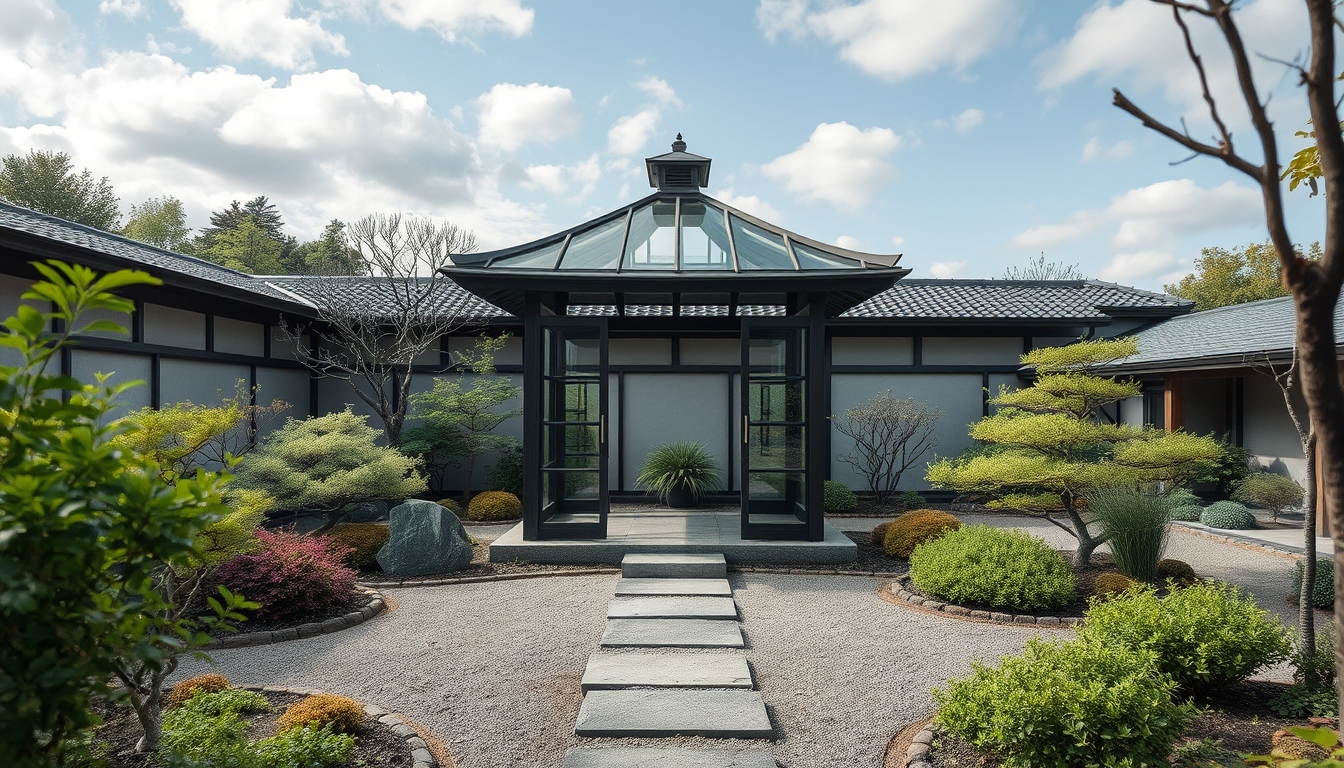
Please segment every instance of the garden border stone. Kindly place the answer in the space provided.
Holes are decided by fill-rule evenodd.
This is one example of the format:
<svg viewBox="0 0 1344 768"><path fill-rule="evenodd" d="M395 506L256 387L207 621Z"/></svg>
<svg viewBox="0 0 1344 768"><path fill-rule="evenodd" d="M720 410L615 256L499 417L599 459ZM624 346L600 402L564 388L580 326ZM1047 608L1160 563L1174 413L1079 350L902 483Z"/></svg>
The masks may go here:
<svg viewBox="0 0 1344 768"><path fill-rule="evenodd" d="M202 647L206 651L240 648L272 644L338 632L365 622L382 612L387 606L386 601L381 593L364 585L357 585L356 589L372 596L372 600L360 609L319 622L310 622L298 626L266 631L237 633L224 636Z"/></svg>
<svg viewBox="0 0 1344 768"><path fill-rule="evenodd" d="M964 607L935 600L913 592L908 589L910 578L909 574L896 575L888 588L891 594L901 602L925 611L936 612L949 617L967 621L987 622L1005 625L1020 626L1047 627L1053 629L1073 628L1082 622L1082 617L1063 616L1006 612L973 610Z"/></svg>
<svg viewBox="0 0 1344 768"><path fill-rule="evenodd" d="M413 768L439 768L439 764L429 749L429 745L409 719L402 715L391 712L375 705L358 702L363 709L367 717L375 718L380 723L391 726L394 733L404 740L411 749L414 762ZM306 696L330 693L319 689L300 687L264 686L249 685L237 687L260 692L281 693Z"/></svg>
<svg viewBox="0 0 1344 768"><path fill-rule="evenodd" d="M622 574L621 567L584 568L464 577L450 577L431 579L409 579L397 581L359 581L359 585L370 589L377 588L387 589L505 581L538 578ZM817 576L851 576L893 578L901 576L904 572L836 569L811 570L794 568L749 566L743 565L736 566L729 564L729 572Z"/></svg>
<svg viewBox="0 0 1344 768"><path fill-rule="evenodd" d="M923 768L932 764L931 753L936 735L936 725L931 721L915 735L906 751L907 763L907 768Z"/></svg>
<svg viewBox="0 0 1344 768"><path fill-rule="evenodd" d="M1212 529L1205 526L1197 527L1184 521L1172 521L1174 529L1199 537L1242 548L1261 552L1296 561L1302 559L1305 553L1303 548L1230 533L1223 529Z"/></svg>

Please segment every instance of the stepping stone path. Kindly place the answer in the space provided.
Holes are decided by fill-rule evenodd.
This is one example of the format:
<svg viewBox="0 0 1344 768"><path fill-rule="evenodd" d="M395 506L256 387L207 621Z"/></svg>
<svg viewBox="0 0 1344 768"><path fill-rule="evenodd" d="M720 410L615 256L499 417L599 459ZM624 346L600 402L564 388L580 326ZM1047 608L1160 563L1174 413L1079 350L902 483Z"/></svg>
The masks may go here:
<svg viewBox="0 0 1344 768"><path fill-rule="evenodd" d="M591 654L580 685L585 695L574 730L577 736L631 738L686 736L744 739L773 739L774 731L743 652L743 638L723 554L630 554L623 559L622 576L608 609L608 627L597 651ZM743 751L609 746L571 748L564 757L563 768L773 768L776 761L764 750Z"/></svg>

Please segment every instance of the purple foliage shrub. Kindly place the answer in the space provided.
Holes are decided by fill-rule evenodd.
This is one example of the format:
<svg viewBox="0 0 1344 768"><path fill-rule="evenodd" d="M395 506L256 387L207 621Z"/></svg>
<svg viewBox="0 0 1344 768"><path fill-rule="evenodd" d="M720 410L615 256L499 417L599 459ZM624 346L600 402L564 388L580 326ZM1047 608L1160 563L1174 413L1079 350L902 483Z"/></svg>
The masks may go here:
<svg viewBox="0 0 1344 768"><path fill-rule="evenodd" d="M236 556L221 566L216 575L218 581L232 591L261 604L253 616L262 622L285 622L323 612L332 607L349 603L355 592L355 572L344 565L344 559L351 550L327 537L313 537L296 533L291 530L269 531L262 529L255 534L260 544L258 552Z"/></svg>

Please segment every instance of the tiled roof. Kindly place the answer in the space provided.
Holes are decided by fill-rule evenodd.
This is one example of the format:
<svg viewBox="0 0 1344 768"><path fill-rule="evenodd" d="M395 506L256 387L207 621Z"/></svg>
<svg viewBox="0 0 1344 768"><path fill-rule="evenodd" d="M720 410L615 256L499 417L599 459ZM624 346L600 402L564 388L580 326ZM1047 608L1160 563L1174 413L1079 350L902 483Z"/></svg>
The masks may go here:
<svg viewBox="0 0 1344 768"><path fill-rule="evenodd" d="M904 279L888 290L846 312L844 318L889 318L943 320L1032 320L1104 322L1117 313L1138 313L1150 315L1172 315L1186 313L1194 307L1192 302L1172 296L1095 280L1042 281L928 279Z"/></svg>
<svg viewBox="0 0 1344 768"><path fill-rule="evenodd" d="M314 305L330 300L365 306L373 306L375 310L391 314L398 303L386 277L255 276L255 280L262 281L310 305ZM446 278L439 278L432 308L440 312L478 321L511 316L482 299L462 289ZM419 278L418 283L429 283L429 278Z"/></svg>

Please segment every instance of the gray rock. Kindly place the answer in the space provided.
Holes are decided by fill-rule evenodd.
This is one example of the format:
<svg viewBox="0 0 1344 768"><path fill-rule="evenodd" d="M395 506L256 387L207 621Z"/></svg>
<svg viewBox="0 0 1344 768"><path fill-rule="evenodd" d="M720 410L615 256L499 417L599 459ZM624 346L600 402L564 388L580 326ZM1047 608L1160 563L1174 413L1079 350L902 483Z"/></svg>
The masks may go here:
<svg viewBox="0 0 1344 768"><path fill-rule="evenodd" d="M410 500L390 510L390 539L378 553L376 560L389 576L417 576L444 573L463 569L469 565L472 557L472 546L460 521L451 511L433 502L421 500Z"/></svg>
<svg viewBox="0 0 1344 768"><path fill-rule="evenodd" d="M386 519L389 514L389 502L381 501L371 501L348 505L345 509L346 516L342 522L355 523L362 523L375 522Z"/></svg>

